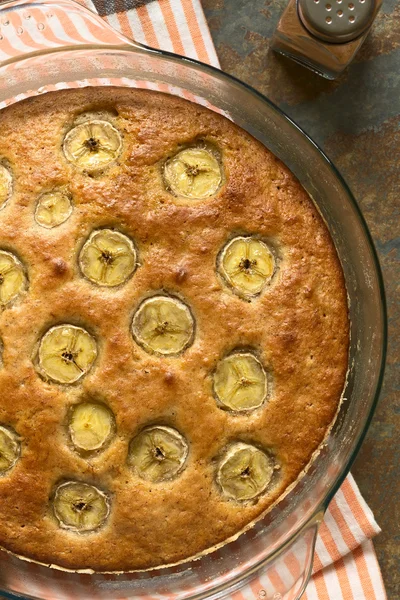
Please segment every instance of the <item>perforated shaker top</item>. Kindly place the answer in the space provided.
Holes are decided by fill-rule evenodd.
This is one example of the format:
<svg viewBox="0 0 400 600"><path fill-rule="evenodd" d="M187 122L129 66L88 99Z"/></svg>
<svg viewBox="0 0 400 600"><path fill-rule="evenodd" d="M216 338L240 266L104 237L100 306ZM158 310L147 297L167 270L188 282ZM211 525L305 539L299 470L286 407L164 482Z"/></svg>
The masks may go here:
<svg viewBox="0 0 400 600"><path fill-rule="evenodd" d="M369 27L374 17L376 0L298 0L298 8L299 16L304 26L315 36L323 40L333 43L341 43L350 41L358 37Z"/></svg>

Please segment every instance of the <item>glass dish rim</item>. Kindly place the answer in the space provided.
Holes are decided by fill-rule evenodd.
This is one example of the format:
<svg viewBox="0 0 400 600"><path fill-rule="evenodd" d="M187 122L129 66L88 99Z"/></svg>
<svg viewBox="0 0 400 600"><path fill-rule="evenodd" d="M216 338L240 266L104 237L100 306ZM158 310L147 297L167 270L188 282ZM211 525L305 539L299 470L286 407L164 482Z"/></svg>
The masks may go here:
<svg viewBox="0 0 400 600"><path fill-rule="evenodd" d="M357 455L365 437L376 409L383 382L387 348L387 313L385 291L382 270L379 262L378 255L365 219L358 204L347 183L334 164L320 147L296 122L264 95L246 83L220 69L203 63L197 60L185 57L166 51L155 49L142 44L132 43L127 38L127 45L116 45L96 44L73 46L66 46L56 49L51 49L35 52L35 56L49 54L87 50L110 50L136 53L141 52L156 54L180 63L184 62L200 71L208 71L213 75L222 80L226 80L242 87L249 93L260 100L298 131L305 139L320 155L345 191L348 200L355 212L371 252L379 289L380 299L380 309L382 320L382 341L381 346L382 354L373 398L369 409L365 416L365 422L362 430L354 441L351 453L340 472L332 482L324 498L307 520L306 524L310 523L321 510L325 511L332 498L336 493L349 471ZM305 524L285 540L284 544L259 563L252 568L259 569L276 556L299 535ZM21 56L6 63L28 60L33 54ZM25 596L16 595L1 591L6 597L19 600ZM219 586L219 594L227 587L234 585L234 581L230 581ZM198 598L204 597L204 593L199 593ZM245 572L247 578L250 572ZM243 579L243 573L239 578Z"/></svg>

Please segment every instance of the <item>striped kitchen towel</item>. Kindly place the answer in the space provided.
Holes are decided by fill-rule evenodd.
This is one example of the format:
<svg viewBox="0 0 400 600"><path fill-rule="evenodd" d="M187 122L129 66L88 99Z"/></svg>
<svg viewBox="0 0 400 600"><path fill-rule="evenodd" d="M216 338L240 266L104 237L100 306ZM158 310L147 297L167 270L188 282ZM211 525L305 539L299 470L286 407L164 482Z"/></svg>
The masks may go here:
<svg viewBox="0 0 400 600"><path fill-rule="evenodd" d="M314 573L301 600L387 600L379 566L371 538L378 534L380 530L371 511L363 499L353 478L349 475L331 503L321 526L316 545L313 572ZM93 8L113 26L127 36L147 45L190 57L219 67L219 63L201 5L199 0L92 0L82 0L89 8ZM253 598L256 592L262 599L263 581L253 583L247 595L245 589L242 593L244 598Z"/></svg>

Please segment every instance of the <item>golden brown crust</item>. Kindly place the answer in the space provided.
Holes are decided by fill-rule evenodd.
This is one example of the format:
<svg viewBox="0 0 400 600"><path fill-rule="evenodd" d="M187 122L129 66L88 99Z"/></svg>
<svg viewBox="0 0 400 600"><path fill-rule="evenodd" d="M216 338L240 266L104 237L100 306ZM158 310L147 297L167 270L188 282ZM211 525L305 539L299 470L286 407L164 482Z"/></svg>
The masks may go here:
<svg viewBox="0 0 400 600"><path fill-rule="evenodd" d="M13 552L73 569L118 570L142 569L182 560L229 538L267 509L306 466L336 413L347 370L348 330L347 304L343 276L330 236L310 198L289 171L259 143L222 116L174 97L147 91L95 88L52 93L17 104L0 112L0 157L10 164L14 177L14 194L0 214L0 248L13 252L25 263L29 279L29 290L13 305L0 313L0 334L4 347L0 379L0 423L13 427L22 438L22 457L8 474L0 478L0 544ZM130 329L134 310L147 295L162 291L179 296L189 305L197 323L194 343L179 357L161 357L148 354L134 342ZM215 483L213 461L230 441L250 442L272 451L281 467L278 485L253 503L241 505L223 499ZM39 337L50 327L63 322L82 326L95 336L98 343L98 358L90 373L77 384L68 387L46 382L39 377L32 361ZM279 270L260 297L249 304L231 292L216 275L216 256L232 235L254 233L271 242L279 258ZM114 122L123 134L124 149L117 163L100 176L86 176L65 160L61 150L63 134L80 112L116 108ZM237 347L252 347L270 374L272 384L268 403L250 414L235 415L218 408L212 392L212 373L219 358ZM206 139L222 151L226 180L215 197L197 202L180 202L164 189L160 164L185 143ZM175 480L154 484L137 478L127 463L128 443L141 428L154 423L169 425L182 433L191 445L186 468ZM81 276L76 258L90 232L99 227L116 228L134 239L141 265L125 285L109 289L96 286ZM97 532L81 535L59 528L48 503L56 484L67 478L87 482L111 493L111 514L105 526ZM86 398L103 400L116 416L117 436L103 452L86 459L70 446L66 426L70 405ZM42 192L65 185L72 194L74 209L68 221L53 229L42 228L33 219L37 200Z"/></svg>

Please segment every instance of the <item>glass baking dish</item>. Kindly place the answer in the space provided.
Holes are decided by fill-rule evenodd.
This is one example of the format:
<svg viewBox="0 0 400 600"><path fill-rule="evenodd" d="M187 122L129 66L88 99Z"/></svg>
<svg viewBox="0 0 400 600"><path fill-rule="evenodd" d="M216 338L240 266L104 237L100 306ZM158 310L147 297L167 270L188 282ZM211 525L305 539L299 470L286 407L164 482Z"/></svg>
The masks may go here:
<svg viewBox="0 0 400 600"><path fill-rule="evenodd" d="M311 573L314 547L319 525L330 501L346 475L365 435L377 401L383 375L386 346L386 320L384 290L378 261L368 230L353 196L334 166L310 138L268 100L246 85L216 69L185 58L146 47L126 38L112 29L99 17L71 0L21 0L0 4L0 108L34 95L69 87L98 86L118 86L154 89L186 98L224 114L263 143L291 169L311 196L326 222L333 238L345 274L351 321L351 341L348 378L341 407L334 426L321 451L305 474L274 509L238 538L203 558L175 566L144 572L114 574L74 573L32 563L0 550L0 593L7 598L31 598L37 600L153 599L166 598L183 600L218 599L240 591L237 598L258 598L262 600L297 600L303 592Z"/></svg>

